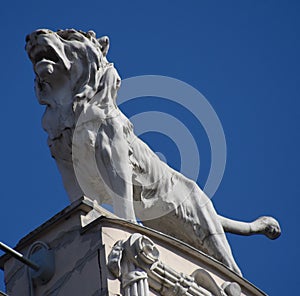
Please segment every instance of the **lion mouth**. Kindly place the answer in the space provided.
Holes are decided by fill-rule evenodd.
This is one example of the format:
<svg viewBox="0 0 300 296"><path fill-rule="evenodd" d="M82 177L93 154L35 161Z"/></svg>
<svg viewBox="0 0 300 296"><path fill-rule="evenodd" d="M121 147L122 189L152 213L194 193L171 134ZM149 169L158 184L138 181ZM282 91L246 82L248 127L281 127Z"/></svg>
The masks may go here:
<svg viewBox="0 0 300 296"><path fill-rule="evenodd" d="M40 62L43 61L48 61L53 63L57 63L61 60L55 50L51 47L46 47L44 48L40 48L36 51L32 50L31 59L33 64L36 65Z"/></svg>
<svg viewBox="0 0 300 296"><path fill-rule="evenodd" d="M36 74L40 79L44 79L50 75L52 75L55 69L56 64L57 65L63 65L66 69L65 62L53 47L48 45L44 46L37 45L32 47L29 50L29 56L32 63L34 67L34 70Z"/></svg>

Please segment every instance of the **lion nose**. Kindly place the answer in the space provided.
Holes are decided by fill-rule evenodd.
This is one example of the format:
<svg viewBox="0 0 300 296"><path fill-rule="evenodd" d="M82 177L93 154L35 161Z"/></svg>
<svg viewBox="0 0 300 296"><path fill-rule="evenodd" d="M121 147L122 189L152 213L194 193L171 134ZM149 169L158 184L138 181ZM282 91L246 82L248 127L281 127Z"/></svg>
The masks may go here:
<svg viewBox="0 0 300 296"><path fill-rule="evenodd" d="M34 32L36 35L48 34L53 32L52 31L47 29L39 29Z"/></svg>
<svg viewBox="0 0 300 296"><path fill-rule="evenodd" d="M27 35L25 39L26 43L29 42L29 41L34 39L38 37L36 36L43 35L53 33L53 31L46 29L39 29L35 31L30 34Z"/></svg>

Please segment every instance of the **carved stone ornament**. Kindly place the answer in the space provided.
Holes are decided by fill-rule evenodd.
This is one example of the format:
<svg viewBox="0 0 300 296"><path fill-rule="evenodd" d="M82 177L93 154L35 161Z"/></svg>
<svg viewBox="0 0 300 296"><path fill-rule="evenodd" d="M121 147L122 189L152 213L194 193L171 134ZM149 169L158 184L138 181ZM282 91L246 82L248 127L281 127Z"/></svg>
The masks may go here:
<svg viewBox="0 0 300 296"><path fill-rule="evenodd" d="M101 203L113 204L115 214L121 218L135 222L137 216L144 225L165 233L189 244L215 258L237 273L242 274L233 257L224 232L246 235L255 234L263 234L272 239L276 238L281 234L278 222L270 217L262 217L251 223L240 222L225 218L217 214L210 199L193 180L187 178L167 165L140 139L134 133L133 126L127 117L119 110L116 101L121 80L113 64L108 62L106 57L109 47L109 37L96 38L96 34L92 31L85 32L72 29L53 31L46 29L39 29L26 37L26 50L32 63L35 74L35 91L40 103L46 106L42 122L43 127L48 134L48 143L51 153L57 164L70 200L74 201L84 195Z"/></svg>
<svg viewBox="0 0 300 296"><path fill-rule="evenodd" d="M206 270L202 269L197 269L190 275L186 275L175 271L159 260L159 251L151 239L136 232L128 238L125 242L120 240L116 242L109 255L107 264L108 268L115 277L120 279L122 295L127 296L135 296L133 295L145 296L149 296L149 288L165 296L172 296L176 295L181 296L185 295L190 296L241 296L241 287L236 283L224 282L221 288Z"/></svg>

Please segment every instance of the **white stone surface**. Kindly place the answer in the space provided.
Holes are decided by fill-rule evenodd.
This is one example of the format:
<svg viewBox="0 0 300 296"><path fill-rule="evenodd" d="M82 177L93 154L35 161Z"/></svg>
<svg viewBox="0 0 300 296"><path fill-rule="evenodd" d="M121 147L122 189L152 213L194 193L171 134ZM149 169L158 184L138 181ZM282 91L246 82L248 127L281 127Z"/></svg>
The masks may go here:
<svg viewBox="0 0 300 296"><path fill-rule="evenodd" d="M134 234L137 238L141 237L137 233L146 236L155 244L152 250L158 250L161 263L156 266L152 266L155 278L148 277L150 284L149 295L162 295L152 283L165 284L167 293L173 282L179 279L178 286L185 283L180 281L192 273L196 283L201 284L201 275L195 271L205 270L205 277L209 274L210 282L214 283L225 291L229 282L235 282L241 287L243 296L265 296L265 294L241 277L217 261L189 246L172 238L141 226L109 215L105 217L107 212L86 197L75 202L26 236L19 242L16 248L21 253L26 255L31 246L38 242L46 242L54 254L55 268L53 277L46 283L33 285L33 291L29 291L30 281L28 274L28 268L14 258L6 255L0 259L0 265L4 267L5 281L8 295L15 296L43 296L47 295L68 296L124 295L120 288L120 281L106 268L109 261L109 254L116 242L123 240L124 242ZM145 253L147 259L152 252L150 244L146 243L140 244L140 248L131 248L133 252L137 250L141 256L141 248ZM99 216L95 221L93 211L98 212ZM157 272L161 272L161 281L157 276ZM155 260L157 256L152 256Z"/></svg>
<svg viewBox="0 0 300 296"><path fill-rule="evenodd" d="M103 242L105 246L106 254L108 255L117 241L116 238L120 240L127 241L133 233L140 232L150 238L155 243L155 247L159 252L160 256L159 257L166 269L165 270L166 274L161 273L161 287L163 286L164 278L167 281L165 292L168 291L167 287L170 287L175 278L172 273L168 275L169 268L175 272L175 274L190 275L198 270L201 269L205 270L217 285L225 287L231 282L237 282L242 290L241 295L264 295L264 293L260 291L249 283L219 263L209 258L181 245L175 243L175 241L169 240L159 236L145 232L141 229L130 229L125 225L123 226L105 223L102 228ZM109 295L115 295L119 293L120 281L112 276L108 276L108 285ZM150 295L163 295L163 293L157 293L152 289L150 289ZM155 264L150 272L155 271ZM172 275L172 278L168 280L168 276ZM151 281L151 277L149 276L149 282ZM200 290L204 293L206 291Z"/></svg>
<svg viewBox="0 0 300 296"><path fill-rule="evenodd" d="M73 30L62 30L55 32L43 28L28 35L26 49L32 62L36 77L35 90L40 103L47 106L43 118L43 127L49 135L48 144L62 176L63 182L71 201L75 200L84 195L96 200L100 203L112 203L116 214L120 217L135 222L137 216L146 225L182 240L214 257L236 272L241 273L231 253L230 247L225 236L224 230L245 235L256 233L263 233L273 239L280 234L280 228L276 220L266 217L252 223L237 222L218 216L210 200L195 182L175 171L162 162L152 150L134 134L132 124L117 107L116 99L121 80L114 66L106 60L106 56L109 46L109 39L105 37L97 39L93 31L85 32Z"/></svg>
<svg viewBox="0 0 300 296"><path fill-rule="evenodd" d="M120 280L120 290L124 290L124 296L150 296L150 288L155 291L164 296L179 295L202 296L208 296L212 295L219 296L241 296L241 288L237 283L225 282L220 287L209 272L202 268L198 268L190 274L184 274L173 269L160 260L160 253L154 242L148 237L139 233L134 233L126 241L120 240L114 245L108 257L108 268L114 276Z"/></svg>

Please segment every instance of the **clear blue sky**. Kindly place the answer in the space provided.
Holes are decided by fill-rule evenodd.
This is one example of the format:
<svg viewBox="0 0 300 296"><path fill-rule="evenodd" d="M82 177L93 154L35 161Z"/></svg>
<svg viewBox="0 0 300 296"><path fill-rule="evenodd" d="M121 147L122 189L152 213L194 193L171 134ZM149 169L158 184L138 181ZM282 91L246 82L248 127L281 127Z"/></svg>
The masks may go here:
<svg viewBox="0 0 300 296"><path fill-rule="evenodd" d="M61 1L6 1L2 3L0 12L1 38L1 134L1 192L0 239L13 247L22 237L69 204L54 162L51 158L46 143L46 135L41 128L40 119L44 110L36 101L33 89L33 70L24 50L25 35L38 28L44 27L55 30L61 28L93 29L99 35L109 35L111 40L110 61L114 62L122 78L146 74L166 75L186 82L202 92L216 111L222 123L226 137L228 150L226 171L222 183L213 199L217 211L226 216L243 220L251 220L265 214L274 215L281 223L283 235L276 241L270 241L264 237L248 237L228 236L236 259L246 278L270 295L296 295L298 290L299 236L297 231L299 207L299 138L300 32L300 1L257 0L197 1Z"/></svg>

